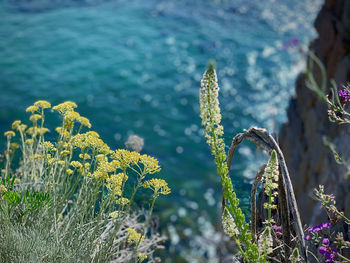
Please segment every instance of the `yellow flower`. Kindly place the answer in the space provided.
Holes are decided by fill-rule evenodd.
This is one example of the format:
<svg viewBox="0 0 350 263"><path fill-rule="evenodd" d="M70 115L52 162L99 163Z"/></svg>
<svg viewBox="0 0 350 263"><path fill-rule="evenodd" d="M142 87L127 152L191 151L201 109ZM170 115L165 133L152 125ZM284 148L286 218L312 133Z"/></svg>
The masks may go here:
<svg viewBox="0 0 350 263"><path fill-rule="evenodd" d="M11 143L10 146L11 149L15 149L14 150L19 148L20 147L18 143Z"/></svg>
<svg viewBox="0 0 350 263"><path fill-rule="evenodd" d="M131 228L127 228L126 231L129 233L128 242L133 242L138 244L142 242L144 240L145 236L140 233L137 233L135 229Z"/></svg>
<svg viewBox="0 0 350 263"><path fill-rule="evenodd" d="M123 206L129 203L131 201L129 199L125 198L120 198L116 200L115 203Z"/></svg>
<svg viewBox="0 0 350 263"><path fill-rule="evenodd" d="M22 124L18 126L17 130L21 132L24 132L27 127L27 125L23 124Z"/></svg>
<svg viewBox="0 0 350 263"><path fill-rule="evenodd" d="M40 109L36 106L32 105L32 106L27 107L26 112L30 112L33 113L39 110Z"/></svg>
<svg viewBox="0 0 350 263"><path fill-rule="evenodd" d="M66 171L68 175L74 174L72 173L74 172L70 169L67 169L67 171Z"/></svg>
<svg viewBox="0 0 350 263"><path fill-rule="evenodd" d="M33 139L28 139L24 142L29 145L32 144L33 144L34 140L33 142Z"/></svg>
<svg viewBox="0 0 350 263"><path fill-rule="evenodd" d="M97 162L101 162L106 161L104 162L108 161L108 157L106 155L102 154L99 154L95 156L95 158Z"/></svg>
<svg viewBox="0 0 350 263"><path fill-rule="evenodd" d="M85 169L89 170L91 166L90 163L85 163L84 165Z"/></svg>
<svg viewBox="0 0 350 263"><path fill-rule="evenodd" d="M15 132L13 131L6 131L4 134L5 137L10 137L10 138L15 136Z"/></svg>
<svg viewBox="0 0 350 263"><path fill-rule="evenodd" d="M36 155L30 156L30 159L39 159L43 158L43 156L39 154L34 154Z"/></svg>
<svg viewBox="0 0 350 263"><path fill-rule="evenodd" d="M107 185L106 185L111 191L114 195L121 196L122 194L122 189L121 189L123 182L125 182L128 178L129 177L125 174L123 173L119 173L117 174L113 174L108 178L106 179Z"/></svg>
<svg viewBox="0 0 350 263"><path fill-rule="evenodd" d="M81 168L82 166L83 165L79 162L77 161L73 161L69 164L75 168Z"/></svg>
<svg viewBox="0 0 350 263"><path fill-rule="evenodd" d="M20 182L21 180L19 178L15 178L14 183L15 184L21 183Z"/></svg>
<svg viewBox="0 0 350 263"><path fill-rule="evenodd" d="M65 163L65 161L61 160L57 161L57 164L62 165L66 164Z"/></svg>
<svg viewBox="0 0 350 263"><path fill-rule="evenodd" d="M154 195L159 194L167 195L171 193L171 189L169 188L167 183L165 180L161 179L154 178L145 182L144 182L143 186L144 188L148 188L154 191Z"/></svg>
<svg viewBox="0 0 350 263"><path fill-rule="evenodd" d="M17 120L13 122L11 128L13 129L17 129L21 123L21 121L19 120Z"/></svg>
<svg viewBox="0 0 350 263"><path fill-rule="evenodd" d="M80 116L78 119L77 117L77 121L81 123L82 125L86 127L91 128L91 124L89 120L90 119L88 119L85 117Z"/></svg>
<svg viewBox="0 0 350 263"><path fill-rule="evenodd" d="M87 134L86 135L98 138L100 137L98 133L94 131L89 131L85 133Z"/></svg>
<svg viewBox="0 0 350 263"><path fill-rule="evenodd" d="M73 111L69 111L65 116L65 121L71 121L78 120L78 119L80 116L81 115L77 112Z"/></svg>
<svg viewBox="0 0 350 263"><path fill-rule="evenodd" d="M0 184L0 194L3 194L7 192L7 188L2 184Z"/></svg>
<svg viewBox="0 0 350 263"><path fill-rule="evenodd" d="M70 148L70 144L65 142L61 144L62 148L66 149Z"/></svg>
<svg viewBox="0 0 350 263"><path fill-rule="evenodd" d="M68 112L73 111L74 108L77 108L77 106L74 102L68 101L65 102L60 104L53 107L52 109L59 112L64 115Z"/></svg>
<svg viewBox="0 0 350 263"><path fill-rule="evenodd" d="M145 253L138 253L139 262L143 262L146 258L147 260L147 254Z"/></svg>
<svg viewBox="0 0 350 263"><path fill-rule="evenodd" d="M40 119L42 118L42 116L38 114L34 114L30 116L29 120L33 122L35 122Z"/></svg>
<svg viewBox="0 0 350 263"><path fill-rule="evenodd" d="M85 153L86 154L79 154L79 158L84 159L86 160L91 159L90 155Z"/></svg>
<svg viewBox="0 0 350 263"><path fill-rule="evenodd" d="M113 219L117 218L119 216L119 212L118 211L114 211L114 212L109 213L109 216Z"/></svg>
<svg viewBox="0 0 350 263"><path fill-rule="evenodd" d="M73 135L71 142L73 146L82 149L82 150L86 148L91 148L91 150L94 150L100 153L104 153L106 154L110 152L108 145L107 145L100 139L98 134L95 132L86 132L88 133L78 134L74 136Z"/></svg>
<svg viewBox="0 0 350 263"><path fill-rule="evenodd" d="M43 142L42 144L46 149L50 150L54 148L54 146L51 142L47 141Z"/></svg>
<svg viewBox="0 0 350 263"><path fill-rule="evenodd" d="M35 101L34 106L40 107L44 109L46 108L50 108L51 106L51 105L48 101L42 100L40 100L36 102Z"/></svg>
<svg viewBox="0 0 350 263"><path fill-rule="evenodd" d="M62 150L60 154L62 155L66 155L70 154L70 151L68 150L63 150L63 152Z"/></svg>
<svg viewBox="0 0 350 263"><path fill-rule="evenodd" d="M95 178L96 179L104 179L108 178L108 173L100 170L96 170L96 172L95 170L91 176Z"/></svg>
<svg viewBox="0 0 350 263"><path fill-rule="evenodd" d="M132 152L127 150L121 149L119 149L114 152L111 153L111 158L118 160L122 168L125 168L130 165L137 164L140 159L141 155L137 152Z"/></svg>
<svg viewBox="0 0 350 263"><path fill-rule="evenodd" d="M49 130L50 129L46 128L42 127L44 128L39 128L37 129L39 134L42 135L43 135L49 131Z"/></svg>
<svg viewBox="0 0 350 263"><path fill-rule="evenodd" d="M158 163L158 160L145 154L141 156L140 161L143 164L144 168L144 173L149 174L153 174L160 171L161 169L161 168Z"/></svg>
<svg viewBox="0 0 350 263"><path fill-rule="evenodd" d="M57 127L55 130L56 132L64 137L68 137L70 134L67 130L61 127Z"/></svg>

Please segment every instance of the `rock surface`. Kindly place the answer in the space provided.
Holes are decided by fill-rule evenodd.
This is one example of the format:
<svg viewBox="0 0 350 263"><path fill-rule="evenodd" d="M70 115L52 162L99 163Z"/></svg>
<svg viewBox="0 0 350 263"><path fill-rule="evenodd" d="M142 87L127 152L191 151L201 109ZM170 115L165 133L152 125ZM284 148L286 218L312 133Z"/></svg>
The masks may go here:
<svg viewBox="0 0 350 263"><path fill-rule="evenodd" d="M320 184L325 185L326 193L333 193L336 197L338 209L345 211L346 216L350 216L350 180L346 168L336 163L333 156L323 142L323 137L327 135L336 148L337 152L341 153L344 159L350 162L350 125L344 125L340 126L329 121L327 114L327 106L319 100L315 94L305 86L305 74L300 74L296 82L296 96L291 99L288 111L288 122L283 125L280 136L280 144L285 156L293 183L303 223L314 224L324 222L327 218L318 204L312 198L313 189ZM318 37L310 43L310 48L320 59L324 63L328 78L336 81L338 85L343 84L350 80L350 1L342 0L326 0L315 21L315 27L318 33ZM320 84L320 72L314 68L314 75Z"/></svg>

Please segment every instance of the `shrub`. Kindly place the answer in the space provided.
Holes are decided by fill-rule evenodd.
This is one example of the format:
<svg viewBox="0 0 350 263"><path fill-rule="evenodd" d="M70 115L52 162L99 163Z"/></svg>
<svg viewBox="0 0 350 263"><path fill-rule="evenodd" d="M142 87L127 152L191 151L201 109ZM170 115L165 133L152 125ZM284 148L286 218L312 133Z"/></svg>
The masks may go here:
<svg viewBox="0 0 350 263"><path fill-rule="evenodd" d="M46 110L52 107L48 101L38 101L25 110L30 113L31 125L26 125L19 120L13 121L12 130L3 133L7 138L7 148L4 154L0 186L0 262L141 262L147 258L153 263L153 252L156 246L165 239L150 228L151 215L156 199L161 195L168 195L171 191L165 180L153 177L162 169L157 160L147 155L122 149L113 150L102 140L97 132L90 130L91 126L90 121L74 110L78 106L73 102L68 101L53 107L52 110L58 112L61 118L61 125L56 128L57 139L53 141L46 140L45 136L50 130L44 126ZM150 189L150 208L149 212L138 210L134 204L136 195L142 188ZM20 154L15 154L18 148Z"/></svg>

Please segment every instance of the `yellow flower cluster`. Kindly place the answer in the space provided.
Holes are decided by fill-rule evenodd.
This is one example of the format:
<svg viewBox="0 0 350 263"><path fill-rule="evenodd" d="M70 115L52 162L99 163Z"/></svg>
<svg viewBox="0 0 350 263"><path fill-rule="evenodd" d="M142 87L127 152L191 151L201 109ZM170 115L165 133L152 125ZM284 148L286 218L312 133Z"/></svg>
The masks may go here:
<svg viewBox="0 0 350 263"><path fill-rule="evenodd" d="M14 137L15 136L15 132L11 131L6 131L4 134L5 137Z"/></svg>
<svg viewBox="0 0 350 263"><path fill-rule="evenodd" d="M105 179L109 178L108 174L117 170L118 167L119 169L119 163L115 162L108 162L108 157L106 156L103 157L105 158L99 158L96 170L93 172L92 176L97 179L97 178L101 179Z"/></svg>
<svg viewBox="0 0 350 263"><path fill-rule="evenodd" d="M48 150L54 150L55 149L54 145L50 142L48 141L46 141L42 143L43 147Z"/></svg>
<svg viewBox="0 0 350 263"><path fill-rule="evenodd" d="M129 199L125 198L120 198L116 200L115 203L122 206L126 205L131 201Z"/></svg>
<svg viewBox="0 0 350 263"><path fill-rule="evenodd" d="M49 131L47 128L30 127L29 127L26 132L28 134L32 136L32 137L36 137L38 135L43 135Z"/></svg>
<svg viewBox="0 0 350 263"><path fill-rule="evenodd" d="M23 124L22 125L20 120L17 120L13 122L11 128L14 130L23 131L21 132L25 131L25 130L27 127L27 125Z"/></svg>
<svg viewBox="0 0 350 263"><path fill-rule="evenodd" d="M133 242L137 244L141 243L144 240L145 236L140 233L137 233L135 229L131 228L127 228L126 230L129 234L128 238L128 242Z"/></svg>
<svg viewBox="0 0 350 263"><path fill-rule="evenodd" d="M113 219L118 218L119 214L119 212L118 211L114 211L110 213L109 212L109 216Z"/></svg>
<svg viewBox="0 0 350 263"><path fill-rule="evenodd" d="M29 127L18 120L12 122L12 130L4 133L5 136L14 137L18 130L18 140L22 143L23 159L24 167L33 167L23 172L23 178L29 178L37 180L45 178L53 173L60 173L57 178L65 177L67 181L74 178L74 174L86 176L80 179L87 183L93 182L92 185L105 186L97 191L108 190L109 197L103 196L111 206L118 205L119 210L109 213L110 218L117 218L124 209L133 201L138 189L142 187L152 189L155 195L153 201L160 194L166 195L172 191L163 179L154 179L144 182L146 174L154 174L161 170L158 160L146 154L142 155L138 152L121 149L113 151L108 146L95 131L81 131L82 127L91 127L90 121L74 110L78 107L74 102L68 101L55 106L52 109L60 114L62 118L62 125L55 129L58 134L57 141L46 141L43 135L49 131L44 125L45 120L44 109L51 108L51 104L46 101L41 100L28 107L26 111L30 113L29 119L32 123ZM124 185L133 173L138 173L137 184L130 196L124 194ZM140 243L145 237L130 227L128 239L129 242ZM148 257L145 253L139 253L139 263ZM0 191L6 191L5 187L0 185ZM78 122L80 127L73 126ZM91 178L98 179L95 183Z"/></svg>
<svg viewBox="0 0 350 263"><path fill-rule="evenodd" d="M42 116L38 114L32 114L29 119L29 120L33 122L38 122L36 121L42 118Z"/></svg>
<svg viewBox="0 0 350 263"><path fill-rule="evenodd" d="M111 158L114 159L118 160L122 169L135 165L139 163L143 165L143 174L153 174L160 171L161 169L157 160L156 159L145 154L143 155L139 154L138 152L125 150L123 149L119 149L111 153Z"/></svg>
<svg viewBox="0 0 350 263"><path fill-rule="evenodd" d="M44 109L47 108L51 108L51 104L47 101L43 100L38 100L40 101L36 101L34 104L34 106Z"/></svg>
<svg viewBox="0 0 350 263"><path fill-rule="evenodd" d="M171 193L171 189L169 188L167 183L165 180L161 179L154 178L144 182L143 187L146 188L153 190L155 195L160 194L167 195Z"/></svg>
<svg viewBox="0 0 350 263"><path fill-rule="evenodd" d="M65 137L69 137L70 135L70 134L66 129L61 127L57 127L55 130L59 135L65 138Z"/></svg>
<svg viewBox="0 0 350 263"><path fill-rule="evenodd" d="M65 102L60 104L53 107L52 109L56 111L57 111L63 115L65 115L65 114L74 110L74 108L77 108L77 106L74 102L68 101Z"/></svg>
<svg viewBox="0 0 350 263"><path fill-rule="evenodd" d="M68 150L64 150L59 153L62 155L69 155L70 153L70 151Z"/></svg>
<svg viewBox="0 0 350 263"><path fill-rule="evenodd" d="M19 120L17 120L13 122L11 128L15 130L15 129L19 128L18 127L21 123L21 121Z"/></svg>
<svg viewBox="0 0 350 263"><path fill-rule="evenodd" d="M32 139L28 139L24 142L28 145L30 145L34 143L34 140Z"/></svg>
<svg viewBox="0 0 350 263"><path fill-rule="evenodd" d="M138 253L139 262L143 262L146 258L147 260L147 254L145 253Z"/></svg>
<svg viewBox="0 0 350 263"><path fill-rule="evenodd" d="M91 159L91 156L90 155L85 153L86 154L79 154L79 158L87 160Z"/></svg>
<svg viewBox="0 0 350 263"><path fill-rule="evenodd" d="M113 174L108 178L106 180L107 184L107 188L109 188L113 195L120 196L122 195L122 186L128 178L129 177L125 174L123 173L119 173L117 174Z"/></svg>
<svg viewBox="0 0 350 263"><path fill-rule="evenodd" d="M100 139L98 133L90 131L82 134L77 134L71 138L71 143L74 147L79 148L83 150L86 148L88 148L94 151L101 153L107 154L111 152L111 151L108 145L104 143L102 139Z"/></svg>
<svg viewBox="0 0 350 263"><path fill-rule="evenodd" d="M82 166L83 165L79 162L77 161L73 161L69 164L75 168L81 168Z"/></svg>
<svg viewBox="0 0 350 263"><path fill-rule="evenodd" d="M20 147L18 143L11 143L10 146L10 148L14 150L19 148Z"/></svg>
<svg viewBox="0 0 350 263"><path fill-rule="evenodd" d="M123 169L131 165L133 165L137 164L140 159L141 155L137 152L132 152L127 150L121 149L119 149L111 153L111 158L119 161L120 165L122 168Z"/></svg>
<svg viewBox="0 0 350 263"><path fill-rule="evenodd" d="M32 114L40 109L36 106L32 105L33 106L30 106L26 108L26 112L31 112Z"/></svg>
<svg viewBox="0 0 350 263"><path fill-rule="evenodd" d="M161 169L161 167L159 165L158 160L154 158L144 154L145 155L142 155L140 159L140 163L142 163L144 167L144 172L148 174L153 174L160 171Z"/></svg>
<svg viewBox="0 0 350 263"><path fill-rule="evenodd" d="M2 184L0 184L0 194L3 194L7 192L7 188Z"/></svg>

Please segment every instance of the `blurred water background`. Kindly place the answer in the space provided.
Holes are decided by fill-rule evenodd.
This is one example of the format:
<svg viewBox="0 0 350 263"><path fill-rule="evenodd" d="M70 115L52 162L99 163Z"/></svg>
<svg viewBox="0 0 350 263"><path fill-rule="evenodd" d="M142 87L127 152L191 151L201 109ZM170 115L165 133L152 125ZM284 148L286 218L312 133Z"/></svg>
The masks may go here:
<svg viewBox="0 0 350 263"><path fill-rule="evenodd" d="M175 0L146 0L82 1L19 0L0 2L0 132L8 130L13 120L26 118L25 108L38 99L47 99L54 105L67 100L75 101L79 106L78 111L91 120L93 127L112 148L123 147L129 135L137 134L145 140L143 152L158 158L163 168L161 174L169 183L172 189L172 195L160 199L157 212L161 214L162 230L171 233L171 238L167 245L170 249L169 253L161 256L169 262L204 262L216 262L215 239L220 237L216 232L221 190L212 157L203 137L203 131L200 125L198 95L201 77L210 58L214 58L217 63L225 139L228 146L234 134L253 125L265 127L272 131L276 130L286 118L286 108L290 97L294 91L294 82L297 75L304 66L300 47L304 48L315 34L312 24L322 1L318 0ZM251 180L265 156L256 152L252 145L244 144L234 159L231 177L247 214ZM2 136L0 141L2 150L6 142ZM258 160L254 166L250 163L254 160Z"/></svg>

